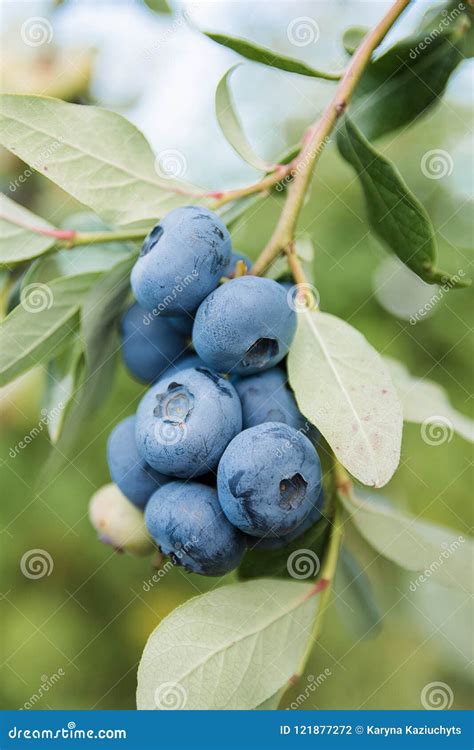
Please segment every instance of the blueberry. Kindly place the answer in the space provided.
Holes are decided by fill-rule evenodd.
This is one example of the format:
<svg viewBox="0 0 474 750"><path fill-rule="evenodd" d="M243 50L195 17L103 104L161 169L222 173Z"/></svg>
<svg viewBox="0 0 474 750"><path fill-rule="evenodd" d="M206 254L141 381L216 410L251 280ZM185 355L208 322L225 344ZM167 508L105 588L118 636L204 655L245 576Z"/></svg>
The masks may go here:
<svg viewBox="0 0 474 750"><path fill-rule="evenodd" d="M126 498L115 484L107 484L98 490L92 497L89 504L89 518L92 525L96 530L101 541L110 545L118 551L138 555L148 555L154 550L154 545L146 529L142 512Z"/></svg>
<svg viewBox="0 0 474 750"><path fill-rule="evenodd" d="M285 547L303 534L309 529L321 518L323 505L323 489L321 485L320 492L316 503L302 523L296 527L293 531L283 536L277 538L268 536L255 540L248 545L252 549L277 549Z"/></svg>
<svg viewBox="0 0 474 750"><path fill-rule="evenodd" d="M231 258L231 241L226 227L216 214L203 207L186 206L175 209L166 215L154 228L145 240L139 257L132 270L131 283L135 296L142 306L151 311L155 309L160 313L171 316L194 312L202 301L217 285Z"/></svg>
<svg viewBox="0 0 474 750"><path fill-rule="evenodd" d="M282 286L273 280L251 276L244 276L224 283L206 298L197 311L193 331L193 344L198 354L209 366L224 372L232 371L243 374L251 374L271 367L280 361L287 353L296 329L296 312L288 305L285 291Z"/></svg>
<svg viewBox="0 0 474 750"><path fill-rule="evenodd" d="M186 348L186 343L183 337L170 327L166 319L161 316L148 312L135 303L127 311L123 317L121 326L122 344L121 350L124 361L132 376L144 382L154 382L167 368Z"/></svg>
<svg viewBox="0 0 474 750"><path fill-rule="evenodd" d="M138 453L135 436L135 416L129 416L116 426L110 434L107 445L107 457L111 479L134 505L144 508L150 496L158 488L171 479L159 473L147 464Z"/></svg>
<svg viewBox="0 0 474 750"><path fill-rule="evenodd" d="M140 403L137 413L136 432L138 449L143 458L158 471L180 478L188 478L201 475L215 469L222 454L229 442L241 430L242 420L240 401L234 388L228 381L206 368L197 367L181 370L163 378L150 388Z"/></svg>
<svg viewBox="0 0 474 750"><path fill-rule="evenodd" d="M302 523L318 502L321 483L321 468L319 458L313 445L302 433L283 423L268 422L245 430L235 437L225 450L218 467L218 494L223 509L230 522L249 535L279 537L290 533Z"/></svg>
<svg viewBox="0 0 474 750"><path fill-rule="evenodd" d="M229 264L222 275L233 279L238 261L243 261L248 272L252 266L252 262L248 256L242 253L236 252L232 252L231 259Z"/></svg>
<svg viewBox="0 0 474 750"><path fill-rule="evenodd" d="M306 421L298 409L295 399L287 384L286 374L279 368L275 368L247 377L239 378L234 384L242 405L243 428L246 429L265 422L282 422L291 426L305 431Z"/></svg>
<svg viewBox="0 0 474 750"><path fill-rule="evenodd" d="M203 575L221 576L232 570L241 562L245 549L245 536L229 523L220 506L216 490L196 482L185 482L175 481L155 492L148 503L145 514L145 522L149 532L163 553L169 555L175 564L183 566L186 570Z"/></svg>

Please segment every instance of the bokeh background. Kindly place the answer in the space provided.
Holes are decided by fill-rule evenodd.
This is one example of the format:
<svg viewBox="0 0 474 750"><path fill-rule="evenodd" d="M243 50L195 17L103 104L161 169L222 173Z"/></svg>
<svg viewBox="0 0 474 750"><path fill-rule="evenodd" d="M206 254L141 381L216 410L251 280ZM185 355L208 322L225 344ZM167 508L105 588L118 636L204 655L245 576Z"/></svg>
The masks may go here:
<svg viewBox="0 0 474 750"><path fill-rule="evenodd" d="M1 677L2 707L19 708L27 704L45 681L52 685L35 704L35 708L80 709L135 708L136 667L148 635L168 612L191 596L217 584L173 570L148 591L146 583L154 572L149 561L116 554L98 542L86 516L91 493L108 480L104 446L111 427L134 409L144 388L131 381L120 363L109 396L81 433L76 454L60 471L45 477L42 472L51 450L45 429L12 459L10 452L39 422L44 373L37 369L0 391L1 529ZM1 82L2 90L49 94L74 102L98 104L124 114L143 130L158 156L179 163L180 176L202 187L217 189L247 184L257 173L238 158L220 132L213 112L216 83L237 57L198 34L198 27L245 37L316 66L341 67L346 60L340 37L349 25L373 25L390 3L383 1L248 2L235 0L172 4L174 14L152 12L141 0L39 2L5 0L1 4L3 47ZM354 176L330 143L324 154L301 223L312 234L316 248L315 277L323 309L349 320L383 353L402 360L416 376L431 378L445 387L455 408L472 416L472 290L442 294L427 317L412 326L410 316L437 293L392 260L368 230L361 193ZM308 687L308 675L327 674L316 689L309 690L300 708L420 708L420 692L429 682L442 681L451 687L455 708L467 708L472 690L472 607L463 595L426 583L410 592L410 578L366 549L359 550L384 615L382 631L360 642L348 626L347 603L334 600L300 686L287 694L283 708ZM412 128L389 136L377 146L395 161L412 190L423 200L437 231L441 267L470 275L472 239L472 63L464 63L452 78L443 101ZM400 471L382 492L394 505L451 527L466 537L472 525L472 454L469 444L456 435L436 446L424 442L418 425L405 425ZM260 155L273 160L295 142L328 101L333 85L245 63L235 74L232 90L249 138ZM17 190L11 184L26 166L2 152L2 190L57 225L82 207L40 176L33 175ZM236 249L254 254L266 241L279 211L278 197L272 197L245 216L233 231ZM54 562L50 575L34 581L21 574L20 561L26 550L46 549ZM317 40L295 48L286 31L295 16L316 19L320 33ZM53 35L40 45L24 43L24 23L34 17L48 18ZM430 149L442 149L450 158L442 176L426 177L420 164ZM416 2L391 38L410 31L429 2ZM2 307L8 294L2 277Z"/></svg>

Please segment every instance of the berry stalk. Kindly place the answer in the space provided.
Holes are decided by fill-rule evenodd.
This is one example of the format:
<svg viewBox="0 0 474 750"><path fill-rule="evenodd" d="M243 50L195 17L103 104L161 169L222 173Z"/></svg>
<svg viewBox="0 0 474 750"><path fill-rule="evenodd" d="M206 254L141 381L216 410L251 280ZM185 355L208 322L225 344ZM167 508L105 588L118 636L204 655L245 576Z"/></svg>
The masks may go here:
<svg viewBox="0 0 474 750"><path fill-rule="evenodd" d="M312 177L314 168L338 120L346 110L353 94L371 58L373 51L378 47L401 14L408 5L411 0L396 0L384 17L365 37L356 51L331 100L320 118L312 127L300 153L295 161L293 181L288 190L288 195L279 220L272 236L253 267L252 273L262 275L276 257L283 252L287 252L294 239L297 222L302 208L305 195Z"/></svg>

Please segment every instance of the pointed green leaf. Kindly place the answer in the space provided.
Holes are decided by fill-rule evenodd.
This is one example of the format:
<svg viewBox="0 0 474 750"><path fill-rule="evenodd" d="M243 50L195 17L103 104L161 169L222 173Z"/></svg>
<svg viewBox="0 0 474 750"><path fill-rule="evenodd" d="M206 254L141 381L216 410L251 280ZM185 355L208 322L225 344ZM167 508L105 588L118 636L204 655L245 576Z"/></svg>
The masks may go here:
<svg viewBox="0 0 474 750"><path fill-rule="evenodd" d="M357 529L367 542L382 555L403 568L428 577L443 585L472 590L474 581L468 572L472 569L474 547L473 540L449 529L390 508L374 500L360 499L351 493L341 494L340 498L343 505Z"/></svg>
<svg viewBox="0 0 474 750"><path fill-rule="evenodd" d="M0 123L0 143L36 170L50 179L79 201L92 209L110 224L125 224L144 219L157 219L172 208L189 202L191 196L171 192L174 190L188 190L195 193L196 189L186 183L160 177L154 166L155 157L143 134L133 125L120 115L97 107L73 104L46 97L25 95L4 94L1 98Z"/></svg>
<svg viewBox="0 0 474 750"><path fill-rule="evenodd" d="M0 265L10 266L38 257L52 248L56 239L33 232L27 228L32 226L44 229L54 229L54 227L5 195L0 193ZM13 223L8 220L13 220L18 223Z"/></svg>
<svg viewBox="0 0 474 750"><path fill-rule="evenodd" d="M474 442L474 421L456 410L450 403L448 397L443 388L431 380L418 378L411 375L403 364L386 356L385 360L389 368L392 379L401 399L404 421L422 424L425 431L426 440L440 443L451 437L453 430L470 442Z"/></svg>
<svg viewBox="0 0 474 750"><path fill-rule="evenodd" d="M259 46L246 40L225 35L208 32L204 32L206 36L221 45L231 49L246 59L288 72L296 73L301 75L329 80L338 80L342 77L340 72L329 73L317 70L300 61L286 57L268 49Z"/></svg>
<svg viewBox="0 0 474 750"><path fill-rule="evenodd" d="M138 671L137 709L255 709L268 700L289 681L297 670L310 635L312 622L317 611L319 596L311 584L260 579L255 581L222 587L190 600L167 616L151 635L145 647Z"/></svg>
<svg viewBox="0 0 474 750"><path fill-rule="evenodd" d="M97 278L97 274L83 274L54 280L50 284L34 283L23 288L20 303L0 324L0 385L3 385L27 370L53 358L66 344L71 335L75 335L78 329L80 304Z"/></svg>
<svg viewBox="0 0 474 750"><path fill-rule="evenodd" d="M235 70L242 64L238 63L228 70L220 80L216 90L215 101L216 116L223 133L229 143L240 157L249 164L259 170L266 172L272 169L265 161L255 154L245 135L243 128L236 111L230 88L230 78Z"/></svg>
<svg viewBox="0 0 474 750"><path fill-rule="evenodd" d="M84 369L83 348L79 336L75 336L62 352L54 359L49 362L47 367L46 388L44 399L44 408L47 414L48 433L52 442L56 443L59 438L67 415L72 406Z"/></svg>
<svg viewBox="0 0 474 750"><path fill-rule="evenodd" d="M344 545L340 551L333 587L336 606L341 620L347 628L358 640L373 637L379 632L381 623L381 615L375 601L369 579L356 560Z"/></svg>
<svg viewBox="0 0 474 750"><path fill-rule="evenodd" d="M342 464L358 479L365 484L380 487L388 482L399 464L402 429L402 414L400 402L383 359L367 341L361 333L342 320L326 313L311 311L305 308L299 312L297 331L288 356L289 378L300 410L321 432Z"/></svg>
<svg viewBox="0 0 474 750"><path fill-rule="evenodd" d="M436 256L436 247L433 227L427 213L424 208L411 192L394 165L386 158L377 152L346 115L339 131L337 141L340 153L354 168L359 178L364 193L369 221L373 230L398 257L427 283L451 283L453 287L467 285L458 276L453 277L435 268Z"/></svg>
<svg viewBox="0 0 474 750"><path fill-rule="evenodd" d="M369 64L356 90L353 105L354 119L365 135L372 140L414 121L440 101L451 75L468 52L468 46L472 37L472 9L468 9L466 4L456 3L453 14L449 19L448 12L438 19L434 18L421 30L414 35L397 43Z"/></svg>

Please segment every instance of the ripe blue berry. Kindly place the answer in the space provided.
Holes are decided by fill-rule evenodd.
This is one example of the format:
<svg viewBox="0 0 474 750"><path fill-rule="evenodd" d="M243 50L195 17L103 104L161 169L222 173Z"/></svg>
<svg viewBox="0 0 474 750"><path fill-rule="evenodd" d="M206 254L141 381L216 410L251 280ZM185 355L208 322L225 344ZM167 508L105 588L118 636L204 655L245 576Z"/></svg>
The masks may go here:
<svg viewBox="0 0 474 750"><path fill-rule="evenodd" d="M202 475L215 469L222 454L231 439L241 430L242 420L240 401L232 384L207 368L198 367L181 370L163 378L150 388L141 401L137 412L136 433L138 449L143 458L157 470L171 476L186 478Z"/></svg>
<svg viewBox="0 0 474 750"><path fill-rule="evenodd" d="M163 553L169 555L175 564L183 566L186 570L203 575L222 576L236 567L242 559L245 549L245 538L226 518L219 504L216 489L194 482L185 482L175 481L158 490L150 499L145 512L145 522L149 532Z"/></svg>
<svg viewBox="0 0 474 750"><path fill-rule="evenodd" d="M155 310L161 314L172 316L193 313L201 302L217 285L231 259L231 241L226 227L217 215L205 208L196 206L186 206L172 210L154 228L145 240L139 257L132 270L131 283L135 296L142 306L151 311Z"/></svg>
<svg viewBox="0 0 474 750"><path fill-rule="evenodd" d="M296 329L296 312L288 305L285 291L282 286L273 280L251 276L243 276L224 283L204 300L197 311L193 331L193 344L200 357L211 367L219 371L246 374L251 374L272 367L282 359L287 353Z"/></svg>
<svg viewBox="0 0 474 750"><path fill-rule="evenodd" d="M245 430L235 437L225 450L218 467L218 491L220 503L229 521L247 534L260 537L264 536L281 537L293 531L303 522L318 502L321 483L321 466L316 450L308 439L300 432L282 423L268 422Z"/></svg>

